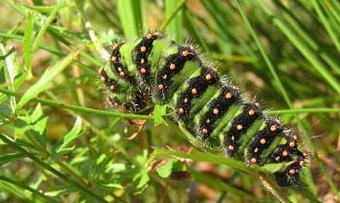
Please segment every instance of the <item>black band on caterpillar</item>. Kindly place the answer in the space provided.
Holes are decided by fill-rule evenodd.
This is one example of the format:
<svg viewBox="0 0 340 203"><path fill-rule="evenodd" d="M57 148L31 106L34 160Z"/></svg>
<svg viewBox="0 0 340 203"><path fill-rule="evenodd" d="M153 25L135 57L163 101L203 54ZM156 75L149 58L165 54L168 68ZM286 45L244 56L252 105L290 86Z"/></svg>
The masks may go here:
<svg viewBox="0 0 340 203"><path fill-rule="evenodd" d="M125 111L138 112L156 104L167 104L175 115L173 119L183 126L197 138L209 146L216 146L225 151L226 155L250 164L263 165L273 163L287 163L286 167L274 174L279 184L285 186L298 183L299 175L303 168L305 161L305 156L299 149L297 143L297 136L293 135L274 117L266 116L257 103L251 102L242 96L236 87L230 85L220 78L213 68L204 64L193 46L179 45L163 37L158 33L150 33L136 43L136 41L112 45L112 54L110 59L111 69L100 70L101 79L109 93L109 101L124 107Z"/></svg>
<svg viewBox="0 0 340 203"><path fill-rule="evenodd" d="M172 77L176 74L181 71L185 63L186 62L192 60L197 59L197 56L192 47L180 47L177 53L173 54L166 58L166 61L163 67L158 73L156 77L156 82L157 86L156 90L155 97L159 99L160 102L165 101L168 96L168 89L172 82Z"/></svg>
<svg viewBox="0 0 340 203"><path fill-rule="evenodd" d="M131 76L129 75L127 67L122 64L121 62L121 58L120 47L124 44L122 43L118 44L113 44L112 47L112 52L110 60L111 64L111 68L117 72L120 77L128 81L132 84L136 84L136 80Z"/></svg>
<svg viewBox="0 0 340 203"><path fill-rule="evenodd" d="M139 73L142 78L146 83L150 84L150 66L151 66L148 60L148 57L153 47L153 43L156 39L160 38L160 34L158 33L149 33L142 39L134 49L133 52L133 61L136 66Z"/></svg>
<svg viewBox="0 0 340 203"><path fill-rule="evenodd" d="M266 119L264 129L257 132L253 140L248 148L248 156L246 161L252 164L258 164L262 165L263 164L260 156L265 149L267 149L272 142L276 136L281 135L281 133L283 129L278 120L270 117Z"/></svg>
<svg viewBox="0 0 340 203"><path fill-rule="evenodd" d="M215 122L226 112L227 112L229 108L232 104L240 102L239 101L239 96L236 88L232 87L228 87L224 86L219 96L209 104L209 110L206 112L201 121L199 127L197 134L203 140L209 137L215 126Z"/></svg>
<svg viewBox="0 0 340 203"><path fill-rule="evenodd" d="M192 105L191 104L193 98L196 98L203 94L209 85L215 84L218 79L215 71L211 69L207 68L205 68L204 70L203 68L201 75L192 79L188 82L189 86L184 92L181 92L180 98L179 98L175 108L176 110L178 120L179 119L184 119L188 117Z"/></svg>
<svg viewBox="0 0 340 203"><path fill-rule="evenodd" d="M113 79L109 78L109 77L106 72L102 67L99 71L100 76L101 78L100 77L101 82L103 82L106 87L107 88L112 91L116 91L115 90L117 87L117 82Z"/></svg>
<svg viewBox="0 0 340 203"><path fill-rule="evenodd" d="M224 145L226 154L231 157L234 157L238 152L239 141L242 134L244 134L255 121L257 119L263 118L262 117L262 112L260 109L258 104L250 103L245 103L243 107L243 111L239 116L235 117L233 121L232 126L227 132L225 135L224 140Z"/></svg>

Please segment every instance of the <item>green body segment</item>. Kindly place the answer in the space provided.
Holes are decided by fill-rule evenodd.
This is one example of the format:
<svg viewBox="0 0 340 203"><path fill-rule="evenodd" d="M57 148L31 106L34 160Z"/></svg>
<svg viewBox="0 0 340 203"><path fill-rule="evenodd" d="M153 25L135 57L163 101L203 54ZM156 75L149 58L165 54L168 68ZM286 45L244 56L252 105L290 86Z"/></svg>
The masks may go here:
<svg viewBox="0 0 340 203"><path fill-rule="evenodd" d="M167 39L158 39L160 40L155 40L153 44L153 48L149 56L149 60L151 63L151 75L153 75L154 76L162 66L162 65L167 57L168 56L174 54L178 52L178 47L171 41Z"/></svg>
<svg viewBox="0 0 340 203"><path fill-rule="evenodd" d="M121 46L120 51L121 55L122 63L126 68L127 66L128 71L128 75L135 77L137 76L137 69L135 64L133 63L132 56L133 49L134 49L138 42L139 41L131 41L125 43Z"/></svg>
<svg viewBox="0 0 340 203"><path fill-rule="evenodd" d="M142 39L126 43L121 46L118 54L113 52L111 66L117 68L117 63L114 59L119 58L121 65L125 67L126 72L123 78L120 70L105 69L109 78L117 82L117 91L110 92L109 96L118 100L123 104L129 102L140 108L136 111L143 111L145 103L149 105L157 104L167 104L175 116L174 120L188 132L192 134L199 141L209 148L225 152L228 156L236 158L251 164L263 164L280 162L293 162L277 174L279 181L288 182L294 179L302 169L304 156L296 147L296 136L292 136L284 132L282 126L277 119L263 115L257 104L248 101L239 95L237 89L221 81L214 69L206 67L196 53L194 47L177 45L172 41L162 37L158 34L148 34Z"/></svg>

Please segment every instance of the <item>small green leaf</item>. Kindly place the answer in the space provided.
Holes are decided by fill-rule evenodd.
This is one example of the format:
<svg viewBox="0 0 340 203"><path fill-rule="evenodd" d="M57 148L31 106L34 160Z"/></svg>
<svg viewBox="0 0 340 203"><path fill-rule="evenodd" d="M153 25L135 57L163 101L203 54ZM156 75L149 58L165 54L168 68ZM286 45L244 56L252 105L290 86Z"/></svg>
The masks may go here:
<svg viewBox="0 0 340 203"><path fill-rule="evenodd" d="M62 145L57 149L57 153L61 153L67 151L74 149L69 147L68 147L70 143L76 139L81 135L82 125L81 118L79 117L77 117L74 125L70 132L65 135Z"/></svg>
<svg viewBox="0 0 340 203"><path fill-rule="evenodd" d="M145 170L141 171L134 176L133 181L134 182L136 183L136 188L139 189L143 189L148 183L150 179L148 174Z"/></svg>
<svg viewBox="0 0 340 203"><path fill-rule="evenodd" d="M96 163L98 165L99 165L105 160L106 156L105 154L102 154L97 158Z"/></svg>
<svg viewBox="0 0 340 203"><path fill-rule="evenodd" d="M18 72L19 67L17 61L16 52L14 48L12 47L11 49L7 50L5 46L1 42L0 45L0 53L5 56L5 78L9 85L8 89L13 92L15 91L15 78ZM14 96L10 96L10 104L13 114L16 108L16 100Z"/></svg>
<svg viewBox="0 0 340 203"><path fill-rule="evenodd" d="M33 19L32 12L28 12L27 16L26 17L23 42L24 58L24 63L26 71L28 71L30 74L32 61L33 55L32 45L33 39L32 41L33 31Z"/></svg>
<svg viewBox="0 0 340 203"><path fill-rule="evenodd" d="M271 173L274 173L280 171L284 169L289 165L291 164L291 162L288 162L284 163L280 163L266 164L260 168Z"/></svg>
<svg viewBox="0 0 340 203"><path fill-rule="evenodd" d="M0 119L5 118L7 118L11 116L11 112L10 108L6 105L2 104L0 104Z"/></svg>
<svg viewBox="0 0 340 203"><path fill-rule="evenodd" d="M30 123L31 121L32 123L37 121L43 116L43 112L40 102L36 107L32 114L29 116L31 120L30 119Z"/></svg>
<svg viewBox="0 0 340 203"><path fill-rule="evenodd" d="M172 159L168 161L167 162L167 163L163 165L156 169L157 174L161 177L163 178L167 178L171 175L174 165L175 164L177 160L173 159Z"/></svg>
<svg viewBox="0 0 340 203"><path fill-rule="evenodd" d="M167 114L166 113L167 105L155 105L154 110L154 124L155 126L160 125L164 123L164 121L162 117Z"/></svg>
<svg viewBox="0 0 340 203"><path fill-rule="evenodd" d="M25 93L20 100L17 107L19 109L23 107L23 106L42 92L48 89L52 82L54 78L64 70L73 60L78 54L80 52L72 52L63 60L52 67L47 69L42 76L38 81L38 82L31 86Z"/></svg>
<svg viewBox="0 0 340 203"><path fill-rule="evenodd" d="M115 189L124 189L124 188L121 184L113 183L109 183L107 184L103 184L104 186L109 187Z"/></svg>
<svg viewBox="0 0 340 203"><path fill-rule="evenodd" d="M126 170L126 168L125 164L119 163L112 163L114 164L109 164L106 170L107 171L111 173L116 173L121 172L125 170Z"/></svg>

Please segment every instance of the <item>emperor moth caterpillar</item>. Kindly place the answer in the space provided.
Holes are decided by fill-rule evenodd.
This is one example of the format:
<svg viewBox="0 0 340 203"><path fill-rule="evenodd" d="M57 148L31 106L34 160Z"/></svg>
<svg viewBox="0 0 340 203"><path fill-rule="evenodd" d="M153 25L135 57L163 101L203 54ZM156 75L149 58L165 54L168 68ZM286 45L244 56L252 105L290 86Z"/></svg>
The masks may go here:
<svg viewBox="0 0 340 203"><path fill-rule="evenodd" d="M180 125L206 145L223 149L227 156L252 164L264 165L274 163L287 163L287 166L274 174L279 185L286 186L298 183L300 174L305 164L305 156L298 146L298 137L281 124L278 118L266 115L258 103L248 101L239 93L238 88L231 85L219 75L213 67L209 67L203 63L194 46L186 45L180 45L173 41L164 37L159 32L152 32L137 40L112 45L112 52L110 58L110 67L103 68L99 71L101 79L108 91L108 97L112 105L121 107L124 111L133 112L140 112L155 104L167 104L174 113L173 119Z"/></svg>

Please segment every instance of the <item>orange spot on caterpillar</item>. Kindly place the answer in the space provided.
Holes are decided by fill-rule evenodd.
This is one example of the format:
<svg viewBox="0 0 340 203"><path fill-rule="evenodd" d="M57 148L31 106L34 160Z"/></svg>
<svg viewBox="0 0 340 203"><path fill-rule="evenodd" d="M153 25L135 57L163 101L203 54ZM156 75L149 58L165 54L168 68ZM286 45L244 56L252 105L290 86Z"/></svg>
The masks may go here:
<svg viewBox="0 0 340 203"><path fill-rule="evenodd" d="M172 63L171 63L169 67L172 71L173 70L176 68L176 65Z"/></svg>
<svg viewBox="0 0 340 203"><path fill-rule="evenodd" d="M192 94L195 95L198 93L196 88L193 88L191 91Z"/></svg>
<svg viewBox="0 0 340 203"><path fill-rule="evenodd" d="M240 124L239 124L236 126L237 130L242 130L243 128L244 127Z"/></svg>
<svg viewBox="0 0 340 203"><path fill-rule="evenodd" d="M211 74L207 74L205 77L205 79L209 81L209 80L213 79L212 78Z"/></svg>
<svg viewBox="0 0 340 203"><path fill-rule="evenodd" d="M226 93L225 97L226 99L230 99L232 96L233 95L229 92L227 93Z"/></svg>
<svg viewBox="0 0 340 203"><path fill-rule="evenodd" d="M270 127L270 131L275 132L276 131L276 127L277 126L273 125Z"/></svg>
<svg viewBox="0 0 340 203"><path fill-rule="evenodd" d="M144 68L141 68L140 71L143 75L144 74L148 71Z"/></svg>
<svg viewBox="0 0 340 203"><path fill-rule="evenodd" d="M218 113L219 115L219 111L218 108L214 108L213 110L213 114L217 115Z"/></svg>
<svg viewBox="0 0 340 203"><path fill-rule="evenodd" d="M117 57L116 56L112 56L111 59L111 60L113 63L117 61Z"/></svg>
<svg viewBox="0 0 340 203"><path fill-rule="evenodd" d="M200 131L204 134L207 134L208 132L209 131L205 128L204 128Z"/></svg>
<svg viewBox="0 0 340 203"><path fill-rule="evenodd" d="M255 158L251 158L250 162L253 164L256 164L257 163L257 159Z"/></svg>
<svg viewBox="0 0 340 203"><path fill-rule="evenodd" d="M182 50L182 56L184 56L185 57L189 55L189 51L188 50L184 50L183 52Z"/></svg>
<svg viewBox="0 0 340 203"><path fill-rule="evenodd" d="M265 144L266 142L266 141L263 137L260 141L261 144Z"/></svg>
<svg viewBox="0 0 340 203"><path fill-rule="evenodd" d="M145 46L141 46L140 49L141 52L143 53L147 51L147 48Z"/></svg>
<svg viewBox="0 0 340 203"><path fill-rule="evenodd" d="M251 116L253 116L255 113L256 112L252 109L248 111L248 115Z"/></svg>
<svg viewBox="0 0 340 203"><path fill-rule="evenodd" d="M304 165L304 161L300 161L299 164L302 168Z"/></svg>

